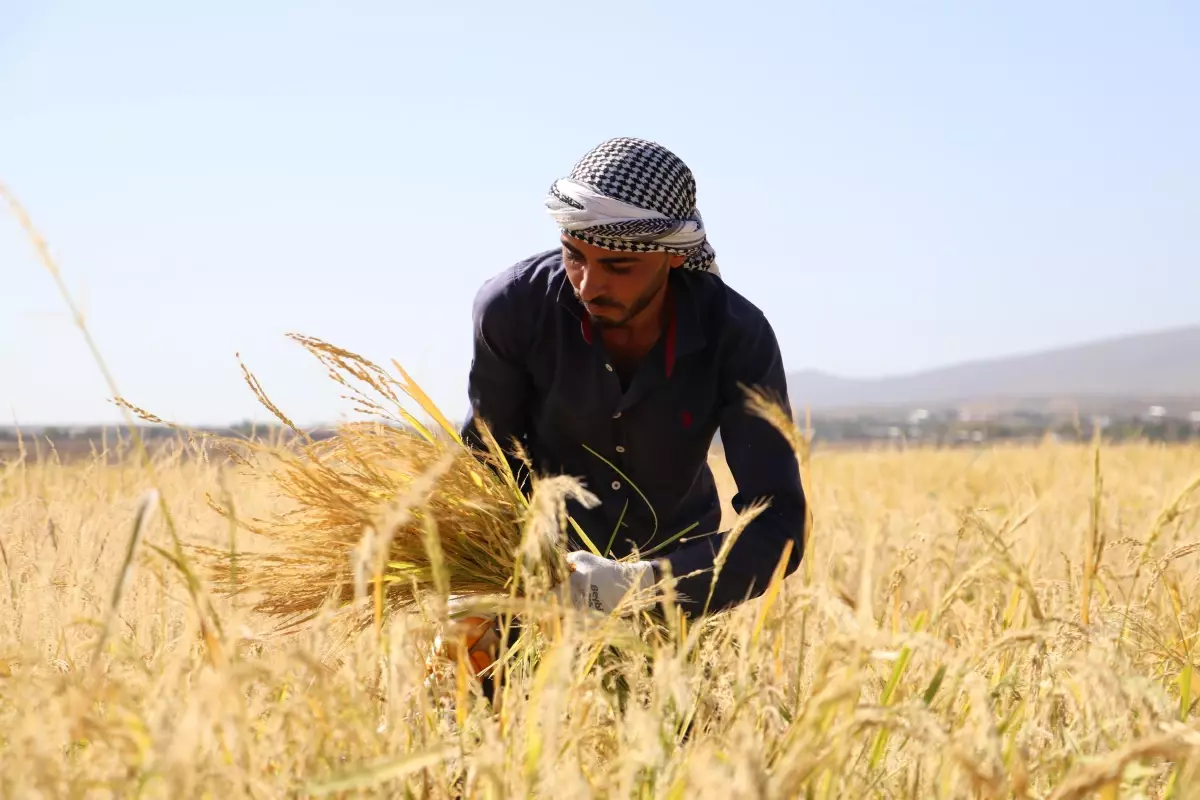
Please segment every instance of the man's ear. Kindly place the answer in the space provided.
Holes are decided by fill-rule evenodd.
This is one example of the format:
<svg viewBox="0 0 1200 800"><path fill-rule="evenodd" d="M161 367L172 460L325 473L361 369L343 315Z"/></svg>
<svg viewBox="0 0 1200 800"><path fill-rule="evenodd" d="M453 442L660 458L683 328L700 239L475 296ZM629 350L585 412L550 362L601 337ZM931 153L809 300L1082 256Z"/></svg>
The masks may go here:
<svg viewBox="0 0 1200 800"><path fill-rule="evenodd" d="M673 269L681 267L687 261L687 256L683 254L668 254L668 266Z"/></svg>

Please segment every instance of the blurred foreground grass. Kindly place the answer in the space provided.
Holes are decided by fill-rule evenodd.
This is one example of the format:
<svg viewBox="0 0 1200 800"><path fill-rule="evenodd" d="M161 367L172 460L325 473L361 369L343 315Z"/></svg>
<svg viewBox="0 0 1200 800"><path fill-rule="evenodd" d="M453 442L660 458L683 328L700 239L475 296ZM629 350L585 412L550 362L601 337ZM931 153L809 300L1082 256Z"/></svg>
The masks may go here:
<svg viewBox="0 0 1200 800"><path fill-rule="evenodd" d="M1200 782L1200 744L1194 688L1200 495L1188 489L1200 472L1200 449L1136 445L1100 449L1098 476L1092 449L1048 443L1038 447L945 451L813 453L808 484L816 525L803 565L772 598L657 640L628 626L579 618L548 626L536 672L522 676L498 711L462 673L426 682L424 659L431 626L418 617L398 619L379 637L364 633L341 651L321 628L287 639L268 638L269 622L247 611L251 600L212 600L223 621L221 659L201 635L187 588L168 561L172 545L160 515L149 514L99 656L95 658L148 479L133 457L60 463L51 454L0 465L0 797L275 797L326 794L431 797L956 797L1190 797ZM184 540L229 545L230 525L205 505L206 491L247 515L272 505L267 488L179 451L157 456L159 483ZM596 649L615 637L634 645L614 655ZM718 458L726 499L733 489Z"/></svg>

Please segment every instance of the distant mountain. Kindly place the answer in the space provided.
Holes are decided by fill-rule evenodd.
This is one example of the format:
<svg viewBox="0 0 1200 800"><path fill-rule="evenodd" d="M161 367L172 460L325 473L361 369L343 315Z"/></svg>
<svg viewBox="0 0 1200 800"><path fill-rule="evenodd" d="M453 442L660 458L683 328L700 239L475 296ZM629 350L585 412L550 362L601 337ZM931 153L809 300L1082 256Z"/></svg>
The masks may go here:
<svg viewBox="0 0 1200 800"><path fill-rule="evenodd" d="M1157 403L1189 404L1188 411L1200 409L1200 325L1128 336L1035 353L971 362L910 374L874 379L850 379L810 369L789 375L789 392L794 407L831 412L907 407L933 409L968 406L994 409L1060 410L1077 405L1081 412L1091 409L1105 413Z"/></svg>

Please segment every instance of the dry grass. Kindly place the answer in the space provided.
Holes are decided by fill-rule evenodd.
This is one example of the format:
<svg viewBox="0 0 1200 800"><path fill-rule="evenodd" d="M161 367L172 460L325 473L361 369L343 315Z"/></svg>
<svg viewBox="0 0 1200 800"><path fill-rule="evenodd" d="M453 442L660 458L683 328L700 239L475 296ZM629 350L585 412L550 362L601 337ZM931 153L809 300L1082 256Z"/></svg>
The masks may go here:
<svg viewBox="0 0 1200 800"><path fill-rule="evenodd" d="M1039 448L940 452L813 454L808 477L817 523L803 567L774 593L708 625L662 629L572 617L540 625L536 664L513 667L499 712L450 664L440 680L426 681L424 646L437 627L420 614L391 618L379 637L364 632L340 650L322 626L287 639L267 636L273 622L251 610L251 598L211 599L223 633L202 635L197 607L174 565L171 535L145 495L151 485L137 461L11 463L0 468L0 785L1 796L292 796L362 787L370 794L426 796L867 797L1164 797L1187 797L1200 780L1191 652L1197 628L1197 498L1184 493L1200 470L1200 449L1145 446L1101 449L1098 503L1092 451L1049 443ZM266 514L276 502L266 481L240 476L221 462L186 457L183 447L154 464L164 502L184 538L228 547L230 526L207 506L204 494L227 498L242 515ZM127 581L117 590L135 536ZM237 547L250 548L252 536L239 533Z"/></svg>
<svg viewBox="0 0 1200 800"><path fill-rule="evenodd" d="M569 476L536 476L529 498L521 492L496 439L485 429L486 449L474 452L463 445L459 432L397 363L398 377L355 353L311 337L293 336L318 360L367 420L342 423L333 437L314 440L272 402L254 375L243 365L244 377L256 396L294 435L272 441L195 435L177 427L196 456L205 459L214 448L238 465L243 480L267 482L281 501L279 510L267 516L240 514L226 491L220 501L208 496L208 505L230 523L231 539L219 547L204 543L188 549L203 565L202 573L226 596L257 594L254 610L281 619L279 631L293 631L323 615L339 618L350 635L373 625L377 636L392 613L417 613L430 603L444 606L451 595L477 603L488 601L545 600L550 589L565 580L568 568L564 543L568 497L592 506L599 501ZM237 546L236 536L243 529L267 545L246 550ZM414 402L436 421L430 426L405 408L405 401ZM123 399L119 404L153 423L163 421Z"/></svg>

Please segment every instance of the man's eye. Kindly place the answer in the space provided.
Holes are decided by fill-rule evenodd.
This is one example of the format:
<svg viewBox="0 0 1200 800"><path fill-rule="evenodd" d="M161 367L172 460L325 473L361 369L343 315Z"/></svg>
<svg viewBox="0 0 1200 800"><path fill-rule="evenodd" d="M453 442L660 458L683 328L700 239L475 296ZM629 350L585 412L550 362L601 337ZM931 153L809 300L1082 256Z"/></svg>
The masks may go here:
<svg viewBox="0 0 1200 800"><path fill-rule="evenodd" d="M612 265L608 265L607 269L613 274L618 275L626 275L630 273L632 268L630 267L621 267Z"/></svg>

